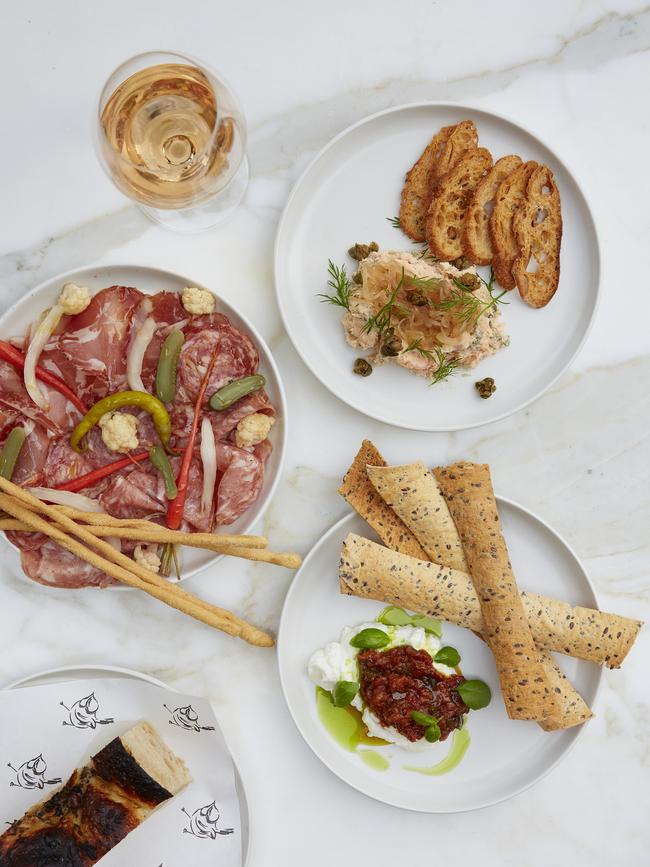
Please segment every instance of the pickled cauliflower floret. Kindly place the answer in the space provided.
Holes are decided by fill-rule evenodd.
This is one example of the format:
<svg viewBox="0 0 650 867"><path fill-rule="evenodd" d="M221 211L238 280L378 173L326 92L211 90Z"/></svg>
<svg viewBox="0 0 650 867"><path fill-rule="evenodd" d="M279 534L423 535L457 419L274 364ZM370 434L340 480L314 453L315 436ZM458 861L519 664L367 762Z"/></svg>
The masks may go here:
<svg viewBox="0 0 650 867"><path fill-rule="evenodd" d="M89 290L86 286L81 286L72 282L69 282L64 284L58 300L58 304L66 315L75 315L84 311L88 306L91 299Z"/></svg>
<svg viewBox="0 0 650 867"><path fill-rule="evenodd" d="M253 413L241 419L237 425L235 433L235 439L236 445L240 448L244 448L256 445L264 440L267 436L274 422L274 418L269 415L261 413Z"/></svg>
<svg viewBox="0 0 650 867"><path fill-rule="evenodd" d="M137 419L131 414L116 411L106 413L101 417L98 423L101 429L102 440L108 449L117 452L128 452L137 448L139 444Z"/></svg>
<svg viewBox="0 0 650 867"><path fill-rule="evenodd" d="M197 287L185 287L182 292L182 304L185 310L194 315L209 314L215 311L216 300L214 295L209 290Z"/></svg>
<svg viewBox="0 0 650 867"><path fill-rule="evenodd" d="M161 565L161 560L155 549L156 546L144 547L140 545L137 545L134 550L134 558L135 562L155 573L159 572Z"/></svg>

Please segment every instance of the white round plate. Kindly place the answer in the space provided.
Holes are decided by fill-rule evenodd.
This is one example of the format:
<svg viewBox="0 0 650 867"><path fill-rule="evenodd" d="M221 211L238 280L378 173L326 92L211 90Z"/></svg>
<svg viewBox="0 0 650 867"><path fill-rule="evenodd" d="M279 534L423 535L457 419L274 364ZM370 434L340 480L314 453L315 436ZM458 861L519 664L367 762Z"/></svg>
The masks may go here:
<svg viewBox="0 0 650 867"><path fill-rule="evenodd" d="M289 710L304 739L321 761L344 781L365 794L390 805L430 813L448 813L478 809L510 798L542 778L563 758L581 734L583 726L547 734L532 722L512 721L506 716L493 659L486 645L469 631L443 623L443 642L459 649L463 674L488 682L493 698L487 709L470 713L467 724L472 743L459 766L443 776L425 776L403 769L406 764L428 767L443 759L451 746L449 740L424 752L407 752L398 747L376 747L391 759L389 770L380 773L366 766L358 755L339 746L317 717L314 685L308 678L306 668L311 653L330 641L337 641L342 627L373 620L385 606L379 602L340 595L337 575L342 541L351 532L368 537L375 536L358 515L348 515L331 528L312 549L292 583L283 608L278 637L278 659L281 682ZM539 518L513 502L498 497L499 511L514 570L523 588L596 609L597 603L594 589L582 565L567 543ZM563 656L558 658L563 671L592 708L603 672L595 665Z"/></svg>
<svg viewBox="0 0 650 867"><path fill-rule="evenodd" d="M94 678L122 678L140 680L168 690L172 692L177 692L172 687L153 677L134 670L119 667L95 665L87 666L68 666L46 670L10 683L3 689L14 689L24 687ZM236 789L239 800L242 840L242 867L247 864L250 845L250 810L244 786L237 767L233 758L233 765Z"/></svg>
<svg viewBox="0 0 650 867"><path fill-rule="evenodd" d="M93 294L103 288L115 285L132 286L147 294L154 294L160 291L180 291L183 287L202 285L191 278L145 266L121 265L110 265L68 272L53 278L26 293L0 317L0 339L23 335L38 312L52 305L58 296L64 282L71 281L88 286ZM266 378L266 389L277 413L277 419L269 435L274 448L266 464L264 483L258 498L235 523L222 528L222 532L246 535L263 515L273 495L280 477L285 453L287 430L287 412L285 392L277 366L265 342L253 324L235 308L217 295L217 310L225 314L237 328L248 334L258 350L260 359L259 370ZM223 555L217 555L205 550L184 547L180 553L183 580L221 559ZM4 533L0 533L10 552L5 562L14 574L28 581L22 570L18 548L8 542ZM121 586L110 589L129 590Z"/></svg>
<svg viewBox="0 0 650 867"><path fill-rule="evenodd" d="M596 229L587 203L572 173L553 151L521 126L494 113L459 105L427 103L402 106L368 117L339 134L319 154L296 183L279 224L275 249L275 275L277 296L284 324L297 350L316 377L339 398L362 413L389 424L414 430L455 431L493 422L523 408L550 387L572 362L587 336L596 309L599 290L600 258ZM551 166L561 193L564 224L560 287L547 307L537 311L524 304L516 290L510 293L502 312L511 344L470 371L462 371L430 389L426 380L389 363L376 369L366 379L352 373L353 360L362 353L346 344L341 323L342 308L320 303L317 293L332 292L327 287L327 260L346 265L349 274L356 270L346 251L356 242L377 241L381 250L420 250L386 219L397 215L404 177L438 128L470 118L476 122L482 144L497 158L512 152ZM473 382L487 376L494 377L498 389L488 402L479 398Z"/></svg>

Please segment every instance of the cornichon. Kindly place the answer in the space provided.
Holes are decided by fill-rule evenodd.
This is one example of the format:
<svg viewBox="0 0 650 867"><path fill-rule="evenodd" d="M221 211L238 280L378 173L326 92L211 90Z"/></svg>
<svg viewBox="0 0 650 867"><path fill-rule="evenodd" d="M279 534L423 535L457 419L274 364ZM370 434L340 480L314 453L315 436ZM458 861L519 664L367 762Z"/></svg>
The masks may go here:
<svg viewBox="0 0 650 867"><path fill-rule="evenodd" d="M166 338L162 345L156 373L156 394L163 403L171 403L176 398L177 364L180 352L184 342L184 333L179 330L173 330Z"/></svg>
<svg viewBox="0 0 650 867"><path fill-rule="evenodd" d="M168 500L172 500L178 495L177 487L172 468L168 457L163 448L159 446L153 446L150 450L149 457L152 464L161 474L164 480L166 495Z"/></svg>
<svg viewBox="0 0 650 867"><path fill-rule="evenodd" d="M255 374L235 380L227 384L214 393L209 400L209 404L212 409L219 411L227 409L243 397L265 386L266 382L265 377L259 374Z"/></svg>
<svg viewBox="0 0 650 867"><path fill-rule="evenodd" d="M390 638L388 634L382 630L374 628L366 628L357 633L350 641L350 645L356 648L363 649L381 649L389 644Z"/></svg>
<svg viewBox="0 0 650 867"><path fill-rule="evenodd" d="M168 448L171 432L171 421L165 405L155 396L144 392L127 390L106 396L93 405L73 431L70 441L71 447L78 452L82 452L81 440L99 421L105 413L117 410L125 406L135 406L146 411L151 415L155 429L163 445Z"/></svg>
<svg viewBox="0 0 650 867"><path fill-rule="evenodd" d="M345 707L349 705L355 697L359 689L359 684L353 681L338 681L335 685L332 691L332 703L337 707Z"/></svg>
<svg viewBox="0 0 650 867"><path fill-rule="evenodd" d="M16 427L10 432L0 453L0 476L10 481L13 475L14 469L26 437L25 430L21 427Z"/></svg>

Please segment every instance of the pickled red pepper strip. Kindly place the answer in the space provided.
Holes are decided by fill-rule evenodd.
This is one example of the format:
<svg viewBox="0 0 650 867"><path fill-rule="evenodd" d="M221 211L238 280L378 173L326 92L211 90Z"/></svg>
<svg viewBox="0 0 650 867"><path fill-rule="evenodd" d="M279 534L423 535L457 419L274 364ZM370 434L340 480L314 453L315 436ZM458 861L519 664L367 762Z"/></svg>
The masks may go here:
<svg viewBox="0 0 650 867"><path fill-rule="evenodd" d="M78 452L82 451L80 444L83 437L97 424L104 414L119 409L124 406L133 406L143 409L151 415L155 429L163 445L167 448L171 435L171 421L165 405L155 396L144 392L127 390L108 395L95 403L73 431L70 441L71 447Z"/></svg>
<svg viewBox="0 0 650 867"><path fill-rule="evenodd" d="M184 454L176 481L178 493L174 500L170 502L167 513L167 527L175 530L179 528L183 517L189 482L189 474L202 408L210 377L219 352L219 340L215 347L199 390L195 406L193 420Z"/></svg>
<svg viewBox="0 0 650 867"><path fill-rule="evenodd" d="M59 484L54 487L58 490L77 492L96 483L98 481L130 465L139 463L150 457L149 451L136 454L125 457L64 483Z"/></svg>
<svg viewBox="0 0 650 867"><path fill-rule="evenodd" d="M54 374L37 364L35 372L36 377L66 397L68 401L74 405L79 411L83 415L87 412L87 408L74 392L64 381ZM24 371L25 361L25 355L18 349L5 341L0 340L0 360L4 360L20 371Z"/></svg>

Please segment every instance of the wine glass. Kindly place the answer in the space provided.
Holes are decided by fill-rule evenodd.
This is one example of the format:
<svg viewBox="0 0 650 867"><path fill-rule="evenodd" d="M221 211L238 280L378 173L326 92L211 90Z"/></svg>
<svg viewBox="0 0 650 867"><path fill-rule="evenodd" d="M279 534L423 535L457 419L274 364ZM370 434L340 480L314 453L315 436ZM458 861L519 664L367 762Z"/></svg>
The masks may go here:
<svg viewBox="0 0 650 867"><path fill-rule="evenodd" d="M170 229L182 232L194 232L212 227L232 214L246 191L249 175L246 153L246 123L233 91L221 76L196 59L171 51L155 51L137 55L119 66L109 77L100 96L97 121L97 148L101 164L115 185L130 198L135 200L151 219Z"/></svg>

